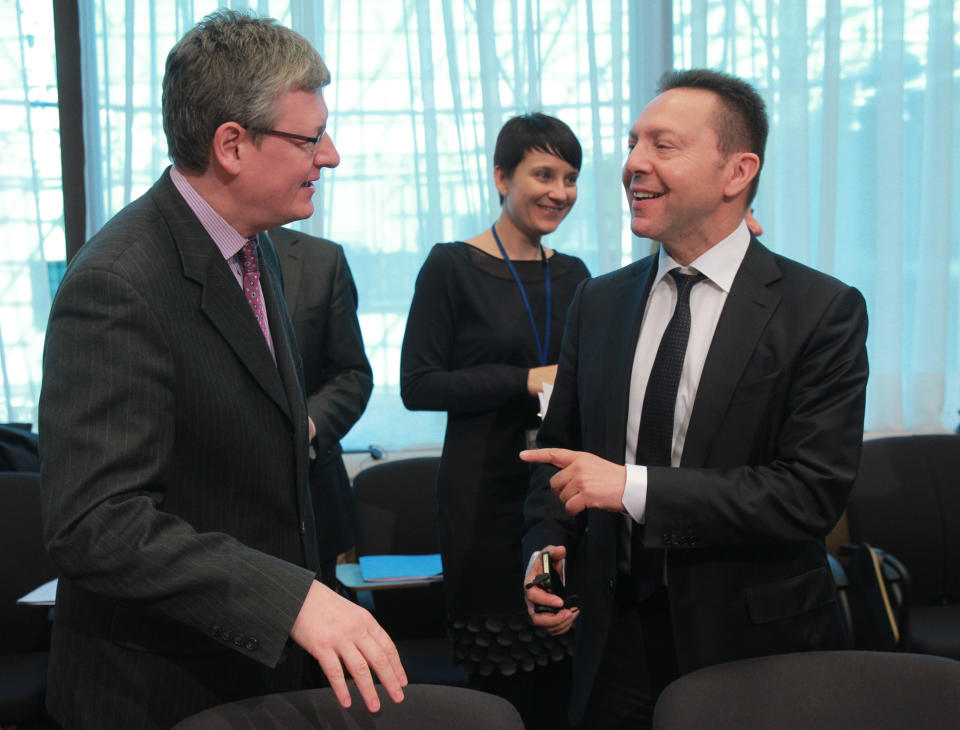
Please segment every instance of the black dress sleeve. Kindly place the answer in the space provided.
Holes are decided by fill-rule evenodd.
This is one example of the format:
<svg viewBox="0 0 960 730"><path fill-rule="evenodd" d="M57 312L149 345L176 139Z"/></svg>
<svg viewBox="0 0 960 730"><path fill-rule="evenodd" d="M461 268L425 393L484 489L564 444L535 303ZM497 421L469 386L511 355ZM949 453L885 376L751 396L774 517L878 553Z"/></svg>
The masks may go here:
<svg viewBox="0 0 960 730"><path fill-rule="evenodd" d="M466 413L494 410L518 395L526 393L528 368L504 364L483 364L459 368L452 355L462 288L458 286L457 266L469 264L457 262L443 245L437 244L431 251L423 265L417 279L402 345L400 384L403 403L409 410L433 410Z"/></svg>

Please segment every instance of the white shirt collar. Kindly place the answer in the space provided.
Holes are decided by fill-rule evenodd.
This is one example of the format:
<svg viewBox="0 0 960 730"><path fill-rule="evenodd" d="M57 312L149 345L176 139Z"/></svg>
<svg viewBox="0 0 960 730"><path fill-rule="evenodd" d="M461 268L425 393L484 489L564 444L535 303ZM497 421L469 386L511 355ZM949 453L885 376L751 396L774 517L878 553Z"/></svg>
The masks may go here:
<svg viewBox="0 0 960 730"><path fill-rule="evenodd" d="M728 294L751 240L751 236L745 222L741 221L737 228L729 235L713 246L692 262L688 266L704 274L708 279ZM667 253L665 248L661 245L660 249L657 274L654 283L654 287L673 269L682 267Z"/></svg>

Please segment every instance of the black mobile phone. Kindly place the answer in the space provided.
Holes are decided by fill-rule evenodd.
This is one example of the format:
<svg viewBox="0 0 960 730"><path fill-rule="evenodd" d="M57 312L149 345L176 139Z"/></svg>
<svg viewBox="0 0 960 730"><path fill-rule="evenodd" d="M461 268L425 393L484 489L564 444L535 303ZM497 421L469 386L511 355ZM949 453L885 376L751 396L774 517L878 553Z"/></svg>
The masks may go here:
<svg viewBox="0 0 960 730"><path fill-rule="evenodd" d="M567 604L565 597L565 588L561 576L551 563L549 554L543 551L540 555L540 572L531 582L526 585L526 588L537 586L553 594L565 599L564 605L566 608ZM535 613L556 613L561 609L554 607L537 604L534 609Z"/></svg>

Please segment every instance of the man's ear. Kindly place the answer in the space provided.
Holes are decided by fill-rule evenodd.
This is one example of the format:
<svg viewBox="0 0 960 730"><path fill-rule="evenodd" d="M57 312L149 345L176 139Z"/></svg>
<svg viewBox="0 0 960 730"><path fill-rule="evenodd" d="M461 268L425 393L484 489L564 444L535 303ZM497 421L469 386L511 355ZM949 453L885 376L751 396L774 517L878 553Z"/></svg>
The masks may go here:
<svg viewBox="0 0 960 730"><path fill-rule="evenodd" d="M233 121L223 123L216 129L211 145L211 156L216 163L229 174L234 175L239 173L242 162L242 145L251 141L247 130L241 125Z"/></svg>
<svg viewBox="0 0 960 730"><path fill-rule="evenodd" d="M757 154L749 152L740 152L734 154L732 159L728 162L730 166L730 176L724 190L725 196L729 198L736 197L747 188L759 172L760 163Z"/></svg>

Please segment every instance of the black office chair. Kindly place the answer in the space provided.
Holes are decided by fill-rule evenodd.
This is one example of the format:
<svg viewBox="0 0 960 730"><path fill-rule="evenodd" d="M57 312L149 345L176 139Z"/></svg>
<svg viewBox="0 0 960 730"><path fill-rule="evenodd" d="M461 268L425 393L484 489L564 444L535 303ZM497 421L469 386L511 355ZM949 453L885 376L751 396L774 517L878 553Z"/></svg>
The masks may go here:
<svg viewBox="0 0 960 730"><path fill-rule="evenodd" d="M653 721L654 730L688 730L695 727L716 730L781 730L785 728L863 730L922 728L929 730L956 730L960 716L960 661L920 654L861 651L824 651L758 657L709 667L679 678L667 687L656 704Z"/></svg>
<svg viewBox="0 0 960 730"><path fill-rule="evenodd" d="M417 457L376 463L356 474L353 480L353 488L362 527L362 534L357 547L359 554L424 554L438 552L438 513L436 483L440 457Z"/></svg>
<svg viewBox="0 0 960 730"><path fill-rule="evenodd" d="M884 438L865 441L859 471L847 509L847 526L851 543L866 542L882 548L904 564L910 576L906 647L911 651L960 659L960 436L947 434Z"/></svg>
<svg viewBox="0 0 960 730"><path fill-rule="evenodd" d="M523 724L516 710L507 701L492 695L462 688L411 684L404 689L405 700L398 704L392 702L380 686L381 710L375 714L369 713L355 687L351 687L352 704L349 709L342 708L331 689L317 689L271 695L225 704L194 715L176 724L172 730L425 730L523 730Z"/></svg>
<svg viewBox="0 0 960 730"><path fill-rule="evenodd" d="M43 717L50 630L49 611L48 607L16 605L18 598L57 576L57 571L47 556L43 543L40 510L40 475L32 472L0 472L0 592L0 726L40 722Z"/></svg>
<svg viewBox="0 0 960 730"><path fill-rule="evenodd" d="M419 457L378 463L358 473L352 480L361 533L357 548L358 555L427 554L439 552L436 485L439 457ZM463 669L453 663L451 646L446 635L446 613L442 583L421 587L377 591L373 597L375 616L395 641L411 682L466 686L468 679Z"/></svg>

